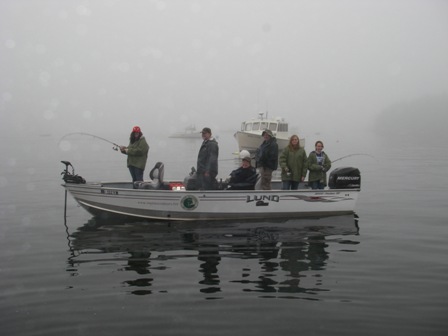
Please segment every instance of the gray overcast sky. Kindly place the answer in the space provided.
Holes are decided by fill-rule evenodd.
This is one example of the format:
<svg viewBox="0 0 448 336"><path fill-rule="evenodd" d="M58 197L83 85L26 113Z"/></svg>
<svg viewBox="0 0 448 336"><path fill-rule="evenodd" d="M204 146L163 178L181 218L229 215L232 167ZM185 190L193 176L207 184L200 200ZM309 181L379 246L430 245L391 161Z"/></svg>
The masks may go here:
<svg viewBox="0 0 448 336"><path fill-rule="evenodd" d="M393 104L430 95L446 95L448 91L448 1L442 0L290 0L169 0L165 1L137 0L102 0L82 1L60 0L1 0L0 5L0 130L4 136L19 131L62 135L77 131L102 133L114 131L128 134L135 123L147 132L174 131L193 123L200 127L207 125L215 129L237 129L243 119L255 117L259 111L269 111L269 115L285 117L304 134L353 123L368 127L374 116Z"/></svg>

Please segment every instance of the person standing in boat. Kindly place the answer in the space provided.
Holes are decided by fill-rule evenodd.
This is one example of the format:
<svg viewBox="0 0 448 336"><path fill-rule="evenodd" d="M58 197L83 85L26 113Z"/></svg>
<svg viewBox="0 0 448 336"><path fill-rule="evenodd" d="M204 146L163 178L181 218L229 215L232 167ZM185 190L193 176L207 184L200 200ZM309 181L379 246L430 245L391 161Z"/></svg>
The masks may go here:
<svg viewBox="0 0 448 336"><path fill-rule="evenodd" d="M308 165L309 175L308 180L312 189L324 189L327 184L326 172L330 170L331 166L331 161L327 154L323 150L324 146L322 141L316 141L315 146L315 150L310 153L308 159Z"/></svg>
<svg viewBox="0 0 448 336"><path fill-rule="evenodd" d="M127 166L130 172L132 179L133 183L137 181L143 181L144 172L146 165L148 155L149 147L144 136L143 135L139 126L135 126L132 130L130 137L130 142L128 146L120 146L120 150L123 154L127 155Z"/></svg>
<svg viewBox="0 0 448 336"><path fill-rule="evenodd" d="M256 152L256 166L259 171L261 179L261 190L272 190L271 184L272 176L273 171L277 170L278 166L278 145L276 139L273 134L271 130L267 129L262 132L262 136L264 140Z"/></svg>
<svg viewBox="0 0 448 336"><path fill-rule="evenodd" d="M307 157L306 153L304 149L300 147L300 141L298 135L291 135L288 146L284 148L280 156L279 161L282 173L281 172L282 186L283 190L297 190L299 186L299 183L304 181L307 173L308 168L307 163Z"/></svg>
<svg viewBox="0 0 448 336"><path fill-rule="evenodd" d="M212 137L212 133L210 128L204 127L201 132L203 141L201 146L199 150L197 161L197 172L196 170L197 178L196 185L197 189L202 190L210 190L217 189L217 182L216 177L218 173L218 165L219 147L217 141Z"/></svg>

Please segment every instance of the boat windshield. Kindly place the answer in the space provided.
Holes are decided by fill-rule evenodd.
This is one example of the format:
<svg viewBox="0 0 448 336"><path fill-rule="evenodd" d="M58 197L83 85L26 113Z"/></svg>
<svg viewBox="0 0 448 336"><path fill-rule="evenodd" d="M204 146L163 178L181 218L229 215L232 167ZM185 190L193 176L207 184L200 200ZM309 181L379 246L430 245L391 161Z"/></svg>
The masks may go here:
<svg viewBox="0 0 448 336"><path fill-rule="evenodd" d="M286 123L280 123L279 126L278 131L281 132L288 132L288 124Z"/></svg>
<svg viewBox="0 0 448 336"><path fill-rule="evenodd" d="M276 123L271 123L273 122L269 123L269 130L274 131L272 132L276 132L277 130L277 128L278 124Z"/></svg>
<svg viewBox="0 0 448 336"><path fill-rule="evenodd" d="M268 129L272 131L273 132L288 132L288 124L286 123L270 122L260 121L262 122L243 122L241 125L241 130L244 131L256 131Z"/></svg>
<svg viewBox="0 0 448 336"><path fill-rule="evenodd" d="M254 122L252 128L252 130L260 130L260 123L258 122Z"/></svg>

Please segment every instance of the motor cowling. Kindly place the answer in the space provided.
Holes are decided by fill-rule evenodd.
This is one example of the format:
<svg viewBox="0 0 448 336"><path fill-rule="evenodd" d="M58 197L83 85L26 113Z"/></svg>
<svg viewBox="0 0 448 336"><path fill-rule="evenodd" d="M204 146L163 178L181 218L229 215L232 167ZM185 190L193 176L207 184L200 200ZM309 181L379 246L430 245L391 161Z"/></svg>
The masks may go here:
<svg viewBox="0 0 448 336"><path fill-rule="evenodd" d="M330 189L361 189L361 177L359 169L352 167L340 167L335 169L330 173L329 178L328 184Z"/></svg>

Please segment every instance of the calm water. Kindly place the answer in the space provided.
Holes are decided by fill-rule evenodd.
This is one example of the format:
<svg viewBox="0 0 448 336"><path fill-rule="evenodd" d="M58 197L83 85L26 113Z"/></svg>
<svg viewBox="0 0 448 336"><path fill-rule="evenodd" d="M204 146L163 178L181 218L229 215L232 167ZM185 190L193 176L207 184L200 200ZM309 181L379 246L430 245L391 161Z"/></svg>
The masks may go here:
<svg viewBox="0 0 448 336"><path fill-rule="evenodd" d="M58 146L59 137L38 136L20 139L12 145L3 138L0 177L0 323L2 335L343 335L445 335L448 330L448 244L447 178L448 150L444 147L420 145L390 146L390 142L369 141L369 147L357 148L358 141L326 140L326 149L333 160L350 153L367 153L373 156L354 156L337 162L334 166L355 166L361 170L363 190L357 206L358 221L352 216L276 222L197 224L131 222L102 222L93 218L68 197L64 219L64 191L61 185L62 160L70 160L78 173L88 180L129 179L124 156L112 150L108 144L88 137L74 137ZM164 160L167 178L184 178L194 164L199 142L170 139L150 140L151 148L149 166ZM236 164L232 153L237 147L230 135L222 134L220 138L220 175L224 177Z"/></svg>

